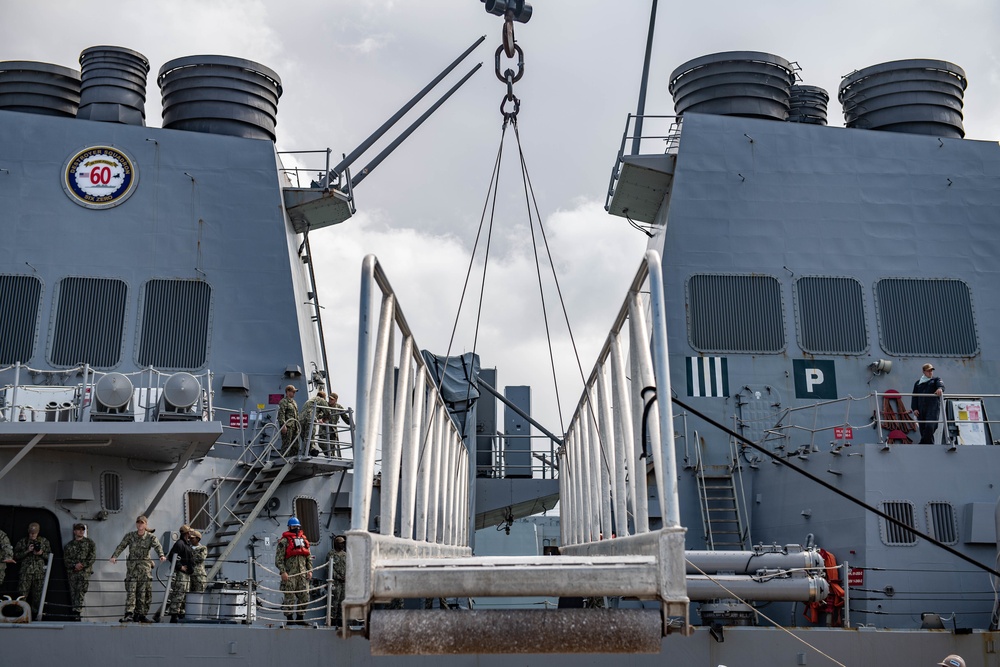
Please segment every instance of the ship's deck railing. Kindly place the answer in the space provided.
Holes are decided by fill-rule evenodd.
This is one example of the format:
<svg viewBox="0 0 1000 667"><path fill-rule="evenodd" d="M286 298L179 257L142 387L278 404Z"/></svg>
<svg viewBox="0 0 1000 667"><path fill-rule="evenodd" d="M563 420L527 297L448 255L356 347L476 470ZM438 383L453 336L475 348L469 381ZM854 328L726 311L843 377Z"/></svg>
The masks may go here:
<svg viewBox="0 0 1000 667"><path fill-rule="evenodd" d="M113 373L127 377L132 386L132 395L126 407L100 412L96 399L96 387L101 378L114 374L95 370L85 363L71 368L55 370L35 369L19 362L0 369L0 393L0 421L53 421L76 422L99 418L141 421L176 418L179 413L165 411L161 401L165 384L175 373L163 372L151 367L129 373ZM213 374L210 369L199 373L183 373L194 376L200 386L198 398L182 416L189 419L213 420L213 410L211 386ZM77 379L76 383L70 384L71 379Z"/></svg>
<svg viewBox="0 0 1000 667"><path fill-rule="evenodd" d="M278 151L277 154L281 163L280 171L291 187L317 189L324 190L335 189L345 194L353 207L353 190L349 168L342 174L338 174L331 171L330 158L333 149L326 149L294 151ZM304 166L285 166L283 156L316 155L323 154L325 158L324 166L320 168L314 165ZM291 157L292 161L298 162L299 157Z"/></svg>
<svg viewBox="0 0 1000 667"><path fill-rule="evenodd" d="M476 477L495 478L512 477L542 479L558 479L558 464L554 442L546 435L526 436L514 436L495 434L490 437L490 450L477 449L477 457L490 456L488 465L482 458L477 458ZM517 443L528 440L523 449L512 450L510 446L512 442ZM513 453L518 457L513 462L507 457L508 453ZM527 463L519 462L526 458ZM484 437L481 433L477 439ZM544 441L541 445L538 441Z"/></svg>
<svg viewBox="0 0 1000 667"><path fill-rule="evenodd" d="M988 418L988 405L997 403L1000 394L942 394L938 419L927 421L913 415L908 406L914 394L890 390L873 392L859 397L849 396L781 409L776 416L761 417L758 421L767 420L767 424L756 424L744 418L736 426L745 430L758 430L764 434L760 444L792 454L819 450L820 445L827 444L835 448L851 444L869 442L888 446L918 443L920 438L919 426L929 422L935 425L935 443L951 445L995 445L994 430L1000 435L1000 422ZM876 432L867 439L865 433L871 428Z"/></svg>
<svg viewBox="0 0 1000 667"><path fill-rule="evenodd" d="M637 115L629 113L627 118L620 147L613 167L606 198L605 209L609 210L622 168L622 162L626 156L665 154L676 154L679 147L681 133L682 117L673 115Z"/></svg>
<svg viewBox="0 0 1000 667"><path fill-rule="evenodd" d="M239 447L242 452L238 458L242 464L253 465L258 464L276 433L280 440L280 426L276 422L277 409L254 411L216 407L215 412L223 428L223 433L216 447ZM304 456L316 453L339 459L348 460L353 459L354 441L353 410L324 407L315 404L310 415L300 415L304 420L308 433L300 433L297 455ZM317 418L321 415L329 415L321 420ZM332 422L335 414L338 422Z"/></svg>

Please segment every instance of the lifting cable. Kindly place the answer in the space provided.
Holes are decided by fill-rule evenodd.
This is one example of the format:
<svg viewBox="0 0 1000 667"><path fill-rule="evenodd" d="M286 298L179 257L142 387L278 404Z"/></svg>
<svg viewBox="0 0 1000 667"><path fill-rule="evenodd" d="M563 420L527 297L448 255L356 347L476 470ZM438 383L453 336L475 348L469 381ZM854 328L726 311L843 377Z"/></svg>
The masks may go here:
<svg viewBox="0 0 1000 667"><path fill-rule="evenodd" d="M490 243L495 218L500 169L502 162L503 144L508 126L513 127L516 138L533 252L556 400L561 432L565 431L552 345L552 338L546 306L535 227L536 218L545 248L570 337L575 351L576 347L558 282L528 171L518 128L518 115L520 108L520 101L514 93L513 85L524 76L524 53L522 48L515 43L512 12L508 11L505 16L502 43L495 52L495 76L506 85L507 90L500 104L500 111L503 118L500 144L470 260L446 355L446 363L450 359L459 320L466 295L476 254L486 221L486 210L490 210L483 264L483 274L480 286L478 307L474 331L472 353L476 354L485 296L486 275L488 268ZM517 57L516 70L511 66L502 71L501 55L511 58Z"/></svg>
<svg viewBox="0 0 1000 667"><path fill-rule="evenodd" d="M445 373L452 356L452 351L463 306L468 290L476 255L486 227L483 273L480 284L478 305L471 354L476 355L485 297L485 288L496 208L504 143L508 126L513 128L517 145L540 298L561 433L566 432L562 411L551 333L542 280L541 263L535 229L536 220L565 322L591 416L596 420L590 394L586 389L586 380L550 249L528 170L518 127L519 100L514 93L513 85L522 78L524 71L524 52L514 39L512 14L509 10L505 16L502 43L495 52L495 73L498 79L506 85L507 90L500 104L500 111L503 118L500 141L459 301L444 361ZM516 71L510 66L501 72L501 54L511 58L517 55ZM603 439L598 429L598 439L605 466L610 467ZM430 428L425 430L420 449L422 458ZM467 387L466 404L471 400L471 384ZM443 383L443 377L434 379L440 390ZM486 217L487 209L490 213L488 224Z"/></svg>

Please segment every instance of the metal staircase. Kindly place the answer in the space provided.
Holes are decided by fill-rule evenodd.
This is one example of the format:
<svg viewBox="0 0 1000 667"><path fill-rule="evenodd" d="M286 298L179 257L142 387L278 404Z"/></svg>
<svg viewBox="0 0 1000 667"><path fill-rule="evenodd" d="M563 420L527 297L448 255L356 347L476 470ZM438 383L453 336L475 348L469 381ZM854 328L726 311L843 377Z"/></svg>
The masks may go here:
<svg viewBox="0 0 1000 667"><path fill-rule="evenodd" d="M222 508L219 514L225 513L230 516L222 522L219 530L214 533L214 540L206 545L208 550L207 558L215 561L206 575L210 581L214 577L245 532L265 507L268 501L294 466L296 462L291 458L265 462L252 468L256 473L235 502Z"/></svg>

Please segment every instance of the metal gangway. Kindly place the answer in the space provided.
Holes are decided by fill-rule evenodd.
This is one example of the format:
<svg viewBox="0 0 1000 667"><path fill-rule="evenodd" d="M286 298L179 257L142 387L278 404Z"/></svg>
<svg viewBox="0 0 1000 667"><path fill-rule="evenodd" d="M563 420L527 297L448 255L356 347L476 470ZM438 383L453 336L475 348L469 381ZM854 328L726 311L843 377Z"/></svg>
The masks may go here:
<svg viewBox="0 0 1000 667"><path fill-rule="evenodd" d="M420 353L386 275L374 256L365 257L362 274L357 403L357 435L351 529L348 533L347 576L344 617L362 625L359 631L345 623L342 633L363 632L369 637L373 654L604 652L659 652L662 636L672 631L689 632L683 528L679 524L670 401L652 399L670 396L660 256L648 251L571 422L560 456L562 550L559 556L517 557L474 557L470 545L470 491L475 480L468 449ZM658 609L534 609L466 610L384 609L395 600L410 598L524 597L529 596L572 598L622 596L659 602ZM651 523L646 500L650 462L658 493L661 519ZM378 507L372 508L378 449L382 451ZM648 304L639 293L648 280ZM373 312L376 298L381 300L376 321ZM620 338L628 336L627 354Z"/></svg>

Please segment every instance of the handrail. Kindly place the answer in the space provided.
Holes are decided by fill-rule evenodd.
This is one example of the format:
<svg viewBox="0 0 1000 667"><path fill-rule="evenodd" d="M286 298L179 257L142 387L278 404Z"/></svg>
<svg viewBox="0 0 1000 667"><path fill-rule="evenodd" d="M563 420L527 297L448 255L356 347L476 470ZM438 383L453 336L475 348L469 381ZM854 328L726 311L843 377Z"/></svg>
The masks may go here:
<svg viewBox="0 0 1000 667"><path fill-rule="evenodd" d="M367 532L371 519L372 481L375 477L376 448L382 449L381 504L380 522L384 532L392 534L396 521L397 498L400 506L400 537L416 541L461 546L469 543L469 511L468 500L469 460L468 451L422 356L385 273L373 254L364 259L362 273L358 359L357 411L357 437L351 530ZM397 329L402 338L398 380L393 384L395 350L393 346ZM370 318L374 299L381 294L380 317L375 328Z"/></svg>
<svg viewBox="0 0 1000 667"><path fill-rule="evenodd" d="M87 363L70 368L55 370L35 369L19 362L0 369L0 374L14 370L13 383L0 384L0 394L10 390L9 398L0 408L0 421L46 421L51 414L56 421L83 421L86 417L85 410L93 404L98 378L113 373L95 370ZM162 394L164 379L180 373L191 375L197 379L200 385L201 419L210 421L214 419L213 393L211 389L214 375L209 368L197 374L188 371L164 372L150 366L142 369L125 373L113 371L129 378L138 377L139 381L133 383L133 392L138 392L138 398L147 402L134 406L135 421L150 421L155 417L159 398ZM46 392L59 393L73 392L72 405L50 406L37 406L18 400L25 391L37 394ZM54 377L66 383L70 377L81 376L80 381L74 384L39 384L22 382L22 372L32 376ZM34 419L39 414L46 415L42 420ZM21 413L24 413L25 419L21 420Z"/></svg>
<svg viewBox="0 0 1000 667"><path fill-rule="evenodd" d="M872 392L863 396L855 397L850 395L782 409L773 419L773 425L761 429L767 442L773 443L772 435L783 443L774 446L780 449L804 448L813 451L818 451L817 437L823 434L832 434L831 445L850 437L836 437L836 431L840 429L855 431L870 429L875 429L874 443L890 445L889 431L895 430L894 423L909 423L916 427L929 421L913 417L905 407L913 393L890 390ZM1000 399L1000 394L966 392L942 395L940 415L933 423L944 425L945 431L939 438L946 444L959 444L959 424L980 424L991 430L983 436L992 435L992 430L1000 425L1000 420L988 419L987 399ZM950 402L973 401L982 401L983 409L979 419L960 419L956 414L949 418L947 408ZM901 399L906 414L899 416L894 412L888 419L884 404L885 399ZM861 403L865 410L862 419L851 419L852 407ZM844 413L836 415L836 419L819 420L822 412L842 409ZM794 444L790 442L794 433L803 433L809 438ZM990 438L985 444L994 444ZM809 415L804 420L800 415Z"/></svg>
<svg viewBox="0 0 1000 667"><path fill-rule="evenodd" d="M375 570L388 557L417 557L472 554L469 545L470 508L469 491L472 476L469 453L441 395L432 372L426 365L389 281L374 254L363 260L360 303L355 458L352 500L351 529L347 532L348 568L344 609L346 635L349 619L366 618L375 597ZM372 483L376 478L376 450L383 452L380 476L380 504L378 532L372 530ZM402 339L398 354L399 368L394 383L397 331ZM371 320L376 297L381 301L377 323ZM396 536L397 502L399 506L399 528Z"/></svg>
<svg viewBox="0 0 1000 667"><path fill-rule="evenodd" d="M649 532L646 481L646 436L651 450L662 520L665 528L680 527L674 447L674 430L669 398L671 393L667 362L668 355L661 265L658 253L650 249L646 254L603 347L570 423L565 446L560 449L560 481L562 544L573 545L598 541L613 534L619 537ZM640 290L648 279L651 326L647 326ZM628 371L620 335L627 323L629 340ZM655 398L647 398L650 387L655 388Z"/></svg>
<svg viewBox="0 0 1000 667"><path fill-rule="evenodd" d="M638 115L629 113L627 117L621 143L611 175L605 205L605 210L610 210L611 203L621 171L621 165L626 155L637 155L643 139L658 139L664 142L664 153L672 154L677 152L679 146L682 117L673 115ZM666 134L640 134L642 121L646 119L669 119L671 123ZM630 134L630 128L633 124L636 120L636 134ZM632 143L631 152L626 154L626 147L631 139Z"/></svg>

